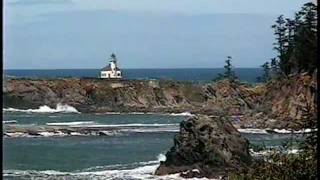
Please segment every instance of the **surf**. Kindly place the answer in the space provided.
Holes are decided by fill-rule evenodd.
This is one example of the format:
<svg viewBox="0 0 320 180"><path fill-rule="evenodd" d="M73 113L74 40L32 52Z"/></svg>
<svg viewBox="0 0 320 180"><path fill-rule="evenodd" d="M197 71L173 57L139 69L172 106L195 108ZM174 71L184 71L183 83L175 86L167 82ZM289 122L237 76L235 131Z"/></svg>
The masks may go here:
<svg viewBox="0 0 320 180"><path fill-rule="evenodd" d="M8 112L18 112L35 113L80 113L77 109L69 105L65 104L64 104L58 103L60 104L57 104L55 109L48 107L50 106L45 105L41 106L37 109L24 109L8 108L4 108L3 111Z"/></svg>

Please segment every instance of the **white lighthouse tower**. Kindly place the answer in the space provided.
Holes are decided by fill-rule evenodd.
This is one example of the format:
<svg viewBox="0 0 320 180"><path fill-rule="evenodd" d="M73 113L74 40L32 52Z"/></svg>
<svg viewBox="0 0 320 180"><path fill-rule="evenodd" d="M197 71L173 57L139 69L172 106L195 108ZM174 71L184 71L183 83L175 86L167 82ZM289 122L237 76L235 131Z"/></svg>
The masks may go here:
<svg viewBox="0 0 320 180"><path fill-rule="evenodd" d="M121 79L122 77L122 73L120 69L118 68L117 63L117 59L115 55L116 54L111 54L111 58L109 62L109 65L105 67L102 69L101 70L100 74L100 78L107 79Z"/></svg>

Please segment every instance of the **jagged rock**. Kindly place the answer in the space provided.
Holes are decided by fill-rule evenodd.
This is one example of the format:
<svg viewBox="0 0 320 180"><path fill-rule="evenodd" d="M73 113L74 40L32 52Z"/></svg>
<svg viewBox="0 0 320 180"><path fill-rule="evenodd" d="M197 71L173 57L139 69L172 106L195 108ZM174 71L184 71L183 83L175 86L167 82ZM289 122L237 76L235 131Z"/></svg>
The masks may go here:
<svg viewBox="0 0 320 180"><path fill-rule="evenodd" d="M180 132L174 137L174 145L166 154L166 161L162 162L154 174L161 175L185 172L190 171L187 176L194 174L198 178L200 174L203 177L214 177L225 173L225 170L229 171L239 169L247 166L251 161L251 157L249 153L249 143L232 125L229 120L223 117L212 117L200 115L189 119L180 123ZM196 168L200 173L189 173Z"/></svg>
<svg viewBox="0 0 320 180"><path fill-rule="evenodd" d="M240 127L265 128L269 126L280 128L288 128L296 126L304 115L304 111L308 108L308 112L316 113L316 94L317 90L316 81L316 75L299 74L284 80L276 80L265 84L254 86L223 80L215 83L211 83L203 85L170 81L147 81L133 80L111 81L95 79L64 79L42 80L14 79L4 80L3 89L4 107L8 107L24 109L37 108L43 105L47 105L54 108L59 103L67 104L73 106L81 112L101 113L110 111L115 112L142 112L173 113L190 112L200 114L216 115L220 113L225 113L230 116L243 116L240 120ZM271 123L266 121L269 119L275 119L280 123Z"/></svg>
<svg viewBox="0 0 320 180"><path fill-rule="evenodd" d="M62 103L74 106L82 111L89 112L114 111L135 111L166 112L206 111L211 113L221 109L229 109L231 114L240 110L250 108L247 104L252 99L242 99L248 97L244 94L247 91L244 85L239 86L226 81L222 81L208 87L201 85L168 81L132 81L126 80L117 82L91 79L64 79L42 80L11 79L6 81L3 89L4 93L4 105L17 108L21 108L21 101L28 108L43 105L47 105L54 108L58 103ZM213 99L212 89L217 92ZM241 90L237 90L238 86Z"/></svg>

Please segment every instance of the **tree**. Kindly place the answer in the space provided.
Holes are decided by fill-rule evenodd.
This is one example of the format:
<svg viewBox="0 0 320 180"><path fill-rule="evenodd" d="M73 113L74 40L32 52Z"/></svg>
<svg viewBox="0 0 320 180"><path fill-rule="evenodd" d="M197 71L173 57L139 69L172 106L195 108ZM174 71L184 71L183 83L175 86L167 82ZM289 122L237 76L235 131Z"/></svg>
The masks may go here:
<svg viewBox="0 0 320 180"><path fill-rule="evenodd" d="M231 56L227 56L226 65L224 67L225 71L224 73L224 77L230 80L231 81L233 81L237 79L237 78L234 71L233 72L232 63L231 65L232 58Z"/></svg>
<svg viewBox="0 0 320 180"><path fill-rule="evenodd" d="M231 65L232 58L231 56L227 56L227 60L226 58L225 63L226 63L224 67L225 72L223 74L219 73L217 78L213 79L216 81L223 79L227 79L232 82L236 80L237 79L239 78L236 76L234 71L233 70L232 63Z"/></svg>
<svg viewBox="0 0 320 180"><path fill-rule="evenodd" d="M272 77L272 78L277 76L279 73L279 69L278 62L276 58L272 58L271 60L270 67L271 65L270 73L270 77Z"/></svg>
<svg viewBox="0 0 320 180"><path fill-rule="evenodd" d="M263 74L261 80L264 82L266 82L270 80L270 69L269 62L265 62L261 67L263 68Z"/></svg>
<svg viewBox="0 0 320 180"><path fill-rule="evenodd" d="M317 47L317 6L311 2L303 5L303 6L299 12L295 13L295 17L292 19L287 18L285 19L282 15L277 18L276 23L271 27L274 29L274 33L276 41L274 44L274 48L277 52L277 56L274 62L277 62L280 71L276 74L288 75L292 73L307 72L312 73L316 69ZM275 65L276 64L271 62L271 66ZM271 67L272 71L275 69Z"/></svg>
<svg viewBox="0 0 320 180"><path fill-rule="evenodd" d="M293 52L292 58L291 62L295 62L297 72L306 71L312 73L316 69L317 47L317 8L315 4L311 3L306 3L302 8L296 15L295 20L296 20L295 25L295 48Z"/></svg>
<svg viewBox="0 0 320 180"><path fill-rule="evenodd" d="M287 75L288 74L290 74L290 67L288 59L288 55L286 52L288 44L289 44L288 39L286 35L286 30L287 30L286 26L286 22L282 14L277 18L276 23L277 24L272 25L272 27L274 30L274 34L276 37L276 41L274 44L274 50L276 50L278 52L279 66L282 72Z"/></svg>

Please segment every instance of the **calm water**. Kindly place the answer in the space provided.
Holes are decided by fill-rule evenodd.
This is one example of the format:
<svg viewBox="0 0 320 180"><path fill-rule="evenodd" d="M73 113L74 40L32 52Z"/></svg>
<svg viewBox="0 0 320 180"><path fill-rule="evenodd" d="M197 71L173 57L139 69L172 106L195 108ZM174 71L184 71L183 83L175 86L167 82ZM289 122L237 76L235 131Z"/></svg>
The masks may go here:
<svg viewBox="0 0 320 180"><path fill-rule="evenodd" d="M89 122L94 124L118 126L120 129L129 126L132 131L124 131L121 133L110 136L76 136L54 137L18 137L4 138L4 173L6 179L27 178L25 179L35 178L46 179L50 178L55 179L59 178L66 179L156 179L160 177L152 175L159 163L159 160L164 159L164 154L173 144L173 137L179 128L178 123L187 118L186 116L146 114L102 114L98 115L92 114L52 113L46 113L10 112L5 111L4 118L5 121L16 121L15 126L28 126L35 127L43 125L47 123L60 123L71 122L84 123ZM252 144L264 144L268 146L278 146L290 138L290 135L264 134L265 135L249 134L244 134ZM168 176L163 179L174 179L178 177ZM161 131L165 128L169 131Z"/></svg>
<svg viewBox="0 0 320 180"><path fill-rule="evenodd" d="M162 79L184 81L190 81L203 82L210 81L215 78L216 78L219 73L223 73L225 69L219 68L213 68L209 69L124 69L123 72L124 78L129 79ZM4 70L5 75L17 77L42 78L72 77L99 77L99 69L61 69L59 70ZM262 68L236 68L235 71L236 75L240 78L241 81L252 82L256 82L256 78L262 74Z"/></svg>

